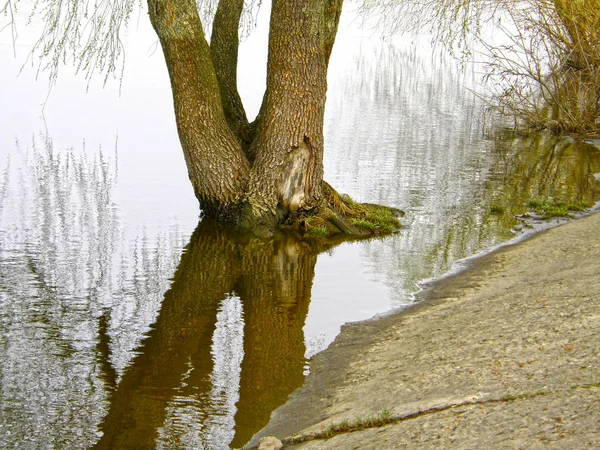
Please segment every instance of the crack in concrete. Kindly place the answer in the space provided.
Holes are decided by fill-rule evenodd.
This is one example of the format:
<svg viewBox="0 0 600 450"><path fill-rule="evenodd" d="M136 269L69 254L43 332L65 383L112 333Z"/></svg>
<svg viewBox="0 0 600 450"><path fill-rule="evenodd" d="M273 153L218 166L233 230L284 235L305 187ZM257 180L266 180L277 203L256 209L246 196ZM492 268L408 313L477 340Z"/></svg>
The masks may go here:
<svg viewBox="0 0 600 450"><path fill-rule="evenodd" d="M376 428L409 420L415 419L422 416L445 411L458 407L523 400L551 394L555 391L545 390L541 390L533 393L511 394L506 394L501 397L483 399L479 399L475 396L470 400L458 402L454 402L430 408L411 412L395 416L386 417L382 417L378 415L362 419L356 419L355 423L351 424L344 424L346 422L334 423L329 427L318 432L297 435L284 438L281 442L285 445L293 445L313 440L328 439L334 436L365 430L365 429ZM575 386L573 388L579 388L585 386ZM252 446L249 450L256 448ZM595 387L595 385L590 385L590 387Z"/></svg>

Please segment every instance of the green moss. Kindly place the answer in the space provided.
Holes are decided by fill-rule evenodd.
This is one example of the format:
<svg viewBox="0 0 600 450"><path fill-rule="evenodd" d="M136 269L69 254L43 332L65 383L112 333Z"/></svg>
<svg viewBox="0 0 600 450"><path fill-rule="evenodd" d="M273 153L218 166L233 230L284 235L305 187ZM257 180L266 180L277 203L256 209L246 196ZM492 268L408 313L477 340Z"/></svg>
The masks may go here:
<svg viewBox="0 0 600 450"><path fill-rule="evenodd" d="M311 241L319 243L331 242L337 239L358 239L388 235L398 230L401 226L399 219L405 213L398 209L384 206L365 203L358 203L345 194L340 195L329 185L323 181L323 192L324 202L319 207L287 215L285 221L279 225L281 229L296 233L302 238L307 238Z"/></svg>
<svg viewBox="0 0 600 450"><path fill-rule="evenodd" d="M490 208L490 212L493 214L501 215L502 214L505 212L505 208L501 206L497 205L491 205Z"/></svg>
<svg viewBox="0 0 600 450"><path fill-rule="evenodd" d="M532 209L536 213L543 216L543 218L548 219L554 217L573 217L571 213L574 212L581 212L591 207L591 204L584 202L574 202L570 203L547 200L532 200L527 203L526 206Z"/></svg>
<svg viewBox="0 0 600 450"><path fill-rule="evenodd" d="M364 219L351 219L351 223L355 226L359 228L369 229L367 230L375 231L377 227L376 226L375 224L371 222Z"/></svg>
<svg viewBox="0 0 600 450"><path fill-rule="evenodd" d="M571 390L580 389L589 389L600 388L600 382L594 382L596 383L592 383L583 385L575 385L570 387Z"/></svg>
<svg viewBox="0 0 600 450"><path fill-rule="evenodd" d="M305 217L304 218L304 224L308 227L314 226L315 218L315 216L307 216Z"/></svg>
<svg viewBox="0 0 600 450"><path fill-rule="evenodd" d="M393 419L391 409L383 408L375 415L370 416L358 417L351 421L347 418L339 422L332 423L328 428L324 430L323 435L327 437L343 432L346 432L381 426L398 421L394 417Z"/></svg>
<svg viewBox="0 0 600 450"><path fill-rule="evenodd" d="M383 408L375 415L358 417L353 420L346 418L339 422L334 422L328 427L323 429L319 432L303 435L298 435L283 439L284 444L296 444L317 439L329 438L338 434L362 430L368 428L379 427L402 420L400 417L393 417L391 409Z"/></svg>
<svg viewBox="0 0 600 450"><path fill-rule="evenodd" d="M358 228L368 230L375 234L380 233L388 234L400 228L401 224L398 217L405 213L402 211L377 205L365 204L359 205L364 209L364 213L358 217L350 219L351 224Z"/></svg>
<svg viewBox="0 0 600 450"><path fill-rule="evenodd" d="M501 399L501 401L505 402L533 398L539 396L544 396L549 394L551 392L543 390L537 390L539 391L529 393L513 394L505 394Z"/></svg>
<svg viewBox="0 0 600 450"><path fill-rule="evenodd" d="M330 234L328 229L324 226L316 226L312 227L308 227L308 233L313 236L318 237L326 237Z"/></svg>

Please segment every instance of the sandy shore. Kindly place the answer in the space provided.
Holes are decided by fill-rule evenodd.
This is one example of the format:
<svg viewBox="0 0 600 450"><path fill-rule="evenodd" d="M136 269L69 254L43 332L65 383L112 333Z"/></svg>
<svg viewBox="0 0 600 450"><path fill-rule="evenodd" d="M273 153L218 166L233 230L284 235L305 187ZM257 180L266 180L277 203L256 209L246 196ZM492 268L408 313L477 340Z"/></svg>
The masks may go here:
<svg viewBox="0 0 600 450"><path fill-rule="evenodd" d="M600 448L600 213L547 231L519 244L501 249L478 260L466 271L438 282L422 293L419 305L400 313L377 320L345 326L333 345L313 359L305 385L272 415L269 425L258 434L248 446L254 445L260 436L273 435L284 440L284 448L315 449L465 448L539 448L549 446L572 449ZM292 436L297 440L310 439L305 442L293 443Z"/></svg>

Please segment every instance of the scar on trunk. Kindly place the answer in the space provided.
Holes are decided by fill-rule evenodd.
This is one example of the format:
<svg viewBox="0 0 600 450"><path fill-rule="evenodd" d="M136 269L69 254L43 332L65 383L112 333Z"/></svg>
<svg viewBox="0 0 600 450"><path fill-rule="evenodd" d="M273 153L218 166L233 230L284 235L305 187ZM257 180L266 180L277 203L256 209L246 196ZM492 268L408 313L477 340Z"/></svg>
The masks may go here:
<svg viewBox="0 0 600 450"><path fill-rule="evenodd" d="M303 206L305 197L306 171L309 160L311 147L310 146L310 138L306 137L297 147L293 147L287 155L280 186L280 205L290 211L295 211Z"/></svg>

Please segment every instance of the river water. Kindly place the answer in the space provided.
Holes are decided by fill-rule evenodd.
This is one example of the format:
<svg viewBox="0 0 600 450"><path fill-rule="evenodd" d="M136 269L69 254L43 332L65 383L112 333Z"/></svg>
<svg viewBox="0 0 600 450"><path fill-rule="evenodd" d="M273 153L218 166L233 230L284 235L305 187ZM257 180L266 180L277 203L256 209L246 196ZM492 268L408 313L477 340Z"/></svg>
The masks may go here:
<svg viewBox="0 0 600 450"><path fill-rule="evenodd" d="M126 38L127 64L123 82L89 84L66 68L52 90L28 65L17 79L16 75L28 52L27 29L21 31L24 43L13 47L4 34L1 41L0 218L0 448L241 448L310 372L310 357L328 346L346 322L362 320L410 305L421 281L449 273L458 261L524 234L531 226L515 217L526 212L526 201L545 198L594 202L600 199L600 152L592 145L544 135L517 138L486 124L478 74L429 48L427 39L384 40L374 32L360 29L346 12L331 63L326 121L326 179L339 190L361 201L386 204L406 210L402 231L392 237L319 249L290 239L263 241L241 237L201 221L176 135L167 75L144 14L134 20ZM240 70L241 91L250 113L257 111L262 93L265 29L243 43Z"/></svg>

